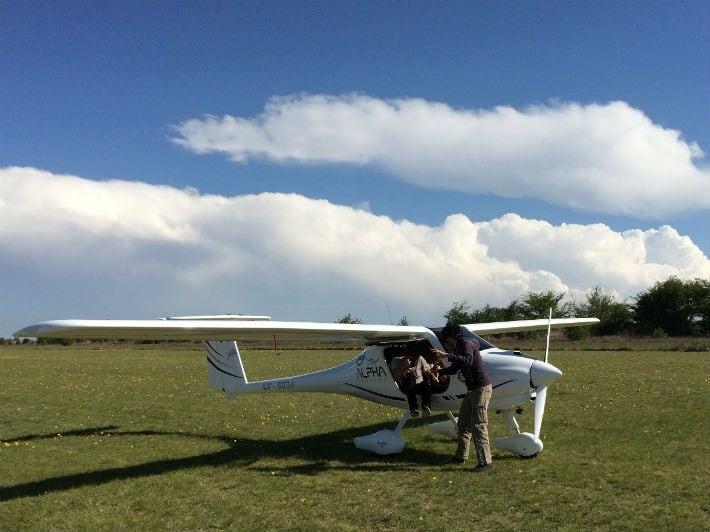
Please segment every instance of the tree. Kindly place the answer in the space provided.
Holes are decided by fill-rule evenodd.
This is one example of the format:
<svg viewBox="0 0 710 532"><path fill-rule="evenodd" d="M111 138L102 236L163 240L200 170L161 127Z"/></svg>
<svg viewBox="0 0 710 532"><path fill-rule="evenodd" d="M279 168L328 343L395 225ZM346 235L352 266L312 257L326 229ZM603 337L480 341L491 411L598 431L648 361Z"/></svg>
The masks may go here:
<svg viewBox="0 0 710 532"><path fill-rule="evenodd" d="M514 300L506 307L502 311L502 321L511 321L525 319L525 315L524 314L525 310L522 304L518 300Z"/></svg>
<svg viewBox="0 0 710 532"><path fill-rule="evenodd" d="M697 278L690 282L686 283L686 297L688 301L688 308L693 334L702 335L710 335L710 279L703 279Z"/></svg>
<svg viewBox="0 0 710 532"><path fill-rule="evenodd" d="M707 334L710 317L710 280L696 279L692 281L683 281L674 275L663 281L658 281L649 289L641 293L635 298L634 311L634 319L638 330L643 333L650 334L666 333L670 336L679 336L699 334Z"/></svg>
<svg viewBox="0 0 710 532"><path fill-rule="evenodd" d="M506 309L498 307L493 307L487 304L486 306L481 309L470 312L470 323L484 323L500 321L507 321L506 315Z"/></svg>
<svg viewBox="0 0 710 532"><path fill-rule="evenodd" d="M448 321L452 321L461 324L471 322L471 317L470 312L471 306L465 300L462 302L455 302L452 307L444 314L444 318Z"/></svg>
<svg viewBox="0 0 710 532"><path fill-rule="evenodd" d="M600 323L592 327L593 333L600 336L615 335L628 331L632 326L633 320L632 311L630 305L626 303L616 301L615 296L605 288L601 287L597 285L587 293L587 303L576 308L578 315L588 317L595 317L599 319Z"/></svg>
<svg viewBox="0 0 710 532"><path fill-rule="evenodd" d="M358 318L353 317L350 313L348 313L334 323L360 324L364 323Z"/></svg>
<svg viewBox="0 0 710 532"><path fill-rule="evenodd" d="M556 293L553 291L548 291L544 292L528 292L522 299L521 309L524 319L535 319L548 318L550 310L552 308L552 316L557 318L564 317L564 310L559 308L559 304L565 294L564 292Z"/></svg>

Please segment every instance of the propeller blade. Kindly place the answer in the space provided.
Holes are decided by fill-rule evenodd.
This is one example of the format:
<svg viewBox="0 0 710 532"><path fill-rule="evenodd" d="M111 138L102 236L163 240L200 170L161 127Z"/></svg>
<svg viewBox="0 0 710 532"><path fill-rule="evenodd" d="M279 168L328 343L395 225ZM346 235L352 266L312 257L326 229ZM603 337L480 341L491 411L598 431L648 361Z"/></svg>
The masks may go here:
<svg viewBox="0 0 710 532"><path fill-rule="evenodd" d="M544 362L547 366L544 366L545 372L541 375L535 375L535 381L543 381L546 383L536 386L536 395L534 411L534 437L536 441L540 441L539 439L544 412L547 392L547 382L554 380L561 374L558 369L548 365L549 351L551 329L552 311L550 307L549 312L547 333L546 346L544 358ZM533 383L533 373L531 367L531 383ZM541 373L540 368L536 368L538 373Z"/></svg>
<svg viewBox="0 0 710 532"><path fill-rule="evenodd" d="M549 351L550 337L551 331L552 309L551 307L549 310L548 325L547 334L546 347L544 359L544 362L548 362Z"/></svg>
<svg viewBox="0 0 710 532"><path fill-rule="evenodd" d="M535 440L539 440L539 438L545 406L547 390L547 386L545 385L537 387L534 411L534 436Z"/></svg>

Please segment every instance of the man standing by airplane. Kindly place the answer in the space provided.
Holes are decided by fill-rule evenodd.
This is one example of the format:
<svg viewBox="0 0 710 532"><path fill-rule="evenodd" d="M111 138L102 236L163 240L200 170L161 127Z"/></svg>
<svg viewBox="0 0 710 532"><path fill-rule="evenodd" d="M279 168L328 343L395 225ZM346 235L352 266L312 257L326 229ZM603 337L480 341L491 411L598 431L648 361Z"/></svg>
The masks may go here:
<svg viewBox="0 0 710 532"><path fill-rule="evenodd" d="M431 350L440 358L447 358L452 363L449 367L442 369L440 373L452 375L459 371L463 374L467 390L467 394L462 401L459 411L457 428L458 434L458 444L456 452L450 461L452 463L464 463L468 458L471 439L473 440L479 464L472 470L476 472L486 472L493 468L487 427L488 421L488 405L492 395L492 384L483 364L476 339L464 337L463 329L456 323L449 320L442 331L443 346L452 354L435 349Z"/></svg>

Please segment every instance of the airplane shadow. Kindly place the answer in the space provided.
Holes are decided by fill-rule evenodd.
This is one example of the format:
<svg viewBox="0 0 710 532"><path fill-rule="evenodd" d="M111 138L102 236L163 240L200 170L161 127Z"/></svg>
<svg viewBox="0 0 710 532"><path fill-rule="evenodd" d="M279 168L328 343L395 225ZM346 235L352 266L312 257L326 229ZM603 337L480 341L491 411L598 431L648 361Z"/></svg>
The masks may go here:
<svg viewBox="0 0 710 532"><path fill-rule="evenodd" d="M222 442L226 447L219 451L174 459L158 460L130 466L103 469L54 477L0 488L0 502L89 486L100 485L111 481L146 477L176 471L209 466L213 467L229 464L258 471L266 471L280 475L315 475L329 471L357 469L367 471L402 471L434 466L439 467L445 457L428 451L408 448L401 454L381 456L354 447L353 437L372 433L382 429L392 429L394 425L390 422L279 441L260 439L237 438L221 435L204 435L163 431L140 431L122 430L116 426L107 426L61 432L62 437L99 435L103 432L110 432L112 438L130 436L178 436ZM299 458L307 462L296 466L281 467L272 465L264 467L258 465L258 461L265 458ZM49 434L34 434L12 438L5 441L25 441L58 437L56 432Z"/></svg>

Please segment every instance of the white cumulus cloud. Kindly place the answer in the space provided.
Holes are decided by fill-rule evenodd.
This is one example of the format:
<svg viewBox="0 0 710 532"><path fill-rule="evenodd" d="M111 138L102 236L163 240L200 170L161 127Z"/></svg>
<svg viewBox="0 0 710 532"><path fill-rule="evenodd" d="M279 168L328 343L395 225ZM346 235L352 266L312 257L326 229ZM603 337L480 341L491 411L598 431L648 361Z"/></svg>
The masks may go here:
<svg viewBox="0 0 710 532"><path fill-rule="evenodd" d="M5 335L30 322L61 317L151 317L180 314L233 312L268 314L281 319L334 321L348 312L367 321L389 321L384 309L393 308L393 321L406 314L412 323L438 323L454 302L466 300L475 306L506 305L529 291L565 291L583 300L588 289L600 284L625 299L674 274L682 278L710 277L710 262L692 241L666 225L657 229L616 232L604 225L555 225L510 214L488 221L474 221L461 214L450 215L442 225L435 227L394 220L359 209L297 195L269 193L228 197L122 180L101 182L29 168L0 168L0 285L5 303L0 310L0 329Z"/></svg>
<svg viewBox="0 0 710 532"><path fill-rule="evenodd" d="M384 100L358 94L341 96L311 95L272 98L258 117L209 116L188 120L176 126L175 142L197 153L221 153L238 163L254 159L267 159L286 164L319 164L340 163L377 166L400 179L420 186L520 198L535 198L574 209L636 216L645 218L710 208L710 173L699 145L684 140L679 132L653 123L643 112L621 101L602 104L555 103L521 109L498 107L489 110L453 108L445 104L416 99Z"/></svg>

